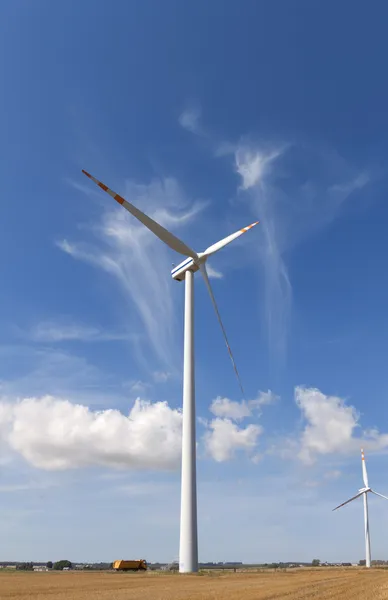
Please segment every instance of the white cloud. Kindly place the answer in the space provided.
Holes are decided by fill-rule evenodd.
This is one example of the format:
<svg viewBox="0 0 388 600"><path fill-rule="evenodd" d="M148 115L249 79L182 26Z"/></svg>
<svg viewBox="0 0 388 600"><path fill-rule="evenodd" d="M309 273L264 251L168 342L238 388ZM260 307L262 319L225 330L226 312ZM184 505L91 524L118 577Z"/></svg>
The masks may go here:
<svg viewBox="0 0 388 600"><path fill-rule="evenodd" d="M131 380L129 381L124 383L123 386L126 389L128 389L128 393L133 396L134 395L138 396L139 395L144 395L149 390L150 386L150 384L140 380Z"/></svg>
<svg viewBox="0 0 388 600"><path fill-rule="evenodd" d="M179 117L179 124L185 129L193 133L198 133L199 129L199 123L201 115L201 110L197 107L191 107L184 110Z"/></svg>
<svg viewBox="0 0 388 600"><path fill-rule="evenodd" d="M366 172L359 172L334 153L323 152L317 147L283 145L269 149L241 141L234 149L235 167L241 178L242 198L249 200L256 218L260 219L261 235L257 237L258 250L264 275L265 315L271 353L275 353L277 360L284 358L287 344L288 326L292 300L292 287L284 257L285 252L305 238L310 236L320 228L329 224L338 214L342 206L352 193L363 188L371 180ZM313 177L309 178L308 173L314 173Z"/></svg>
<svg viewBox="0 0 388 600"><path fill-rule="evenodd" d="M279 400L279 397L270 390L266 391L268 392L260 391L259 392L257 398L249 402L249 405L253 407L260 407L260 406L272 404Z"/></svg>
<svg viewBox="0 0 388 600"><path fill-rule="evenodd" d="M260 254L261 262L264 273L265 286L264 289L264 299L265 313L270 349L281 359L285 356L286 350L288 330L288 325L292 301L292 288L286 264L283 258L279 242L276 226L276 220L268 213L263 212L262 227L263 236L260 242Z"/></svg>
<svg viewBox="0 0 388 600"><path fill-rule="evenodd" d="M307 463L312 462L316 454L325 454L347 450L358 424L359 416L354 407L346 405L341 398L334 396L327 396L315 388L296 387L295 392L295 401L307 422L301 437L301 447L298 458Z"/></svg>
<svg viewBox="0 0 388 600"><path fill-rule="evenodd" d="M166 371L155 371L153 374L153 378L155 382L160 383L164 383L168 381L171 377L171 373L170 373Z"/></svg>
<svg viewBox="0 0 388 600"><path fill-rule="evenodd" d="M354 190L363 188L370 181L370 177L368 173L361 173L355 176L354 179L349 180L342 183L332 185L329 189L329 193L334 194L340 193L340 195L344 194L346 196L353 192Z"/></svg>
<svg viewBox="0 0 388 600"><path fill-rule="evenodd" d="M263 404L269 404L275 401L278 397L269 390L266 392L259 391L257 398L253 400L237 402L220 396L213 400L209 408L210 412L217 417L209 421L202 419L199 421L207 428L204 437L205 449L210 456L218 462L222 462L231 459L237 450L244 450L249 453L252 461L256 464L261 460L262 456L255 452L259 436L263 433L263 428L259 425L251 423L244 428L237 425L234 421L240 421L246 418L254 416L254 411L258 412Z"/></svg>
<svg viewBox="0 0 388 600"><path fill-rule="evenodd" d="M0 485L0 493L11 493L35 490L46 490L54 486L53 482L26 481L22 483L16 483L4 484Z"/></svg>
<svg viewBox="0 0 388 600"><path fill-rule="evenodd" d="M0 399L0 445L3 455L12 458L15 454L20 456L33 467L49 471L57 471L95 466L115 468L164 470L179 468L181 453L181 435L182 415L180 410L170 408L166 402L152 403L137 399L127 416L117 409L91 410L88 406L52 396L43 396L34 398L25 398L14 402ZM236 451L242 450L248 452L255 463L261 458L256 451L257 441L263 430L260 425L250 424L243 428L238 426L229 418L217 418L205 423L206 430L202 439L207 455L221 463L235 457ZM22 489L19 484L12 484L8 491ZM235 406L234 418L240 418L241 414Z"/></svg>
<svg viewBox="0 0 388 600"><path fill-rule="evenodd" d="M338 479L341 475L341 471L337 469L332 470L328 471L324 474L324 478L328 480L334 480Z"/></svg>
<svg viewBox="0 0 388 600"><path fill-rule="evenodd" d="M149 498L156 497L166 494L179 494L179 488L176 482L172 483L167 481L163 482L149 481L133 482L118 486L115 488L110 488L108 493L117 492L129 497L137 497L141 496Z"/></svg>
<svg viewBox="0 0 388 600"><path fill-rule="evenodd" d="M244 428L240 428L230 419L224 418L214 418L208 425L209 430L205 433L204 437L205 447L209 455L217 462L223 462L229 460L234 457L236 451L241 450L252 453L256 448L259 436L262 432L262 426L251 424Z"/></svg>
<svg viewBox="0 0 388 600"><path fill-rule="evenodd" d="M265 152L241 146L236 149L235 155L236 169L242 180L242 189L247 190L255 186L261 182L268 171L273 160L277 158L281 153L280 149L269 152Z"/></svg>
<svg viewBox="0 0 388 600"><path fill-rule="evenodd" d="M83 357L72 354L60 348L56 348L41 346L11 345L0 346L0 360L4 373L13 373L8 379L0 380L0 398L10 397L8 398L38 396L49 394L71 397L75 396L83 401L92 389L94 403L99 395L101 399L100 389L110 387L114 384L117 388L117 380L112 379L112 377L89 362ZM12 367L17 364L17 371Z"/></svg>
<svg viewBox="0 0 388 600"><path fill-rule="evenodd" d="M36 468L51 470L60 470L99 465L118 468L149 469L171 469L179 466L181 446L181 413L177 410L171 409L165 402L149 403L137 399L128 417L117 410L92 411L86 406L49 396L38 398L27 398L12 404L5 402L0 402L0 433L3 442Z"/></svg>
<svg viewBox="0 0 388 600"><path fill-rule="evenodd" d="M246 401L244 400L240 402L234 401L227 398L219 397L212 401L209 409L216 417L227 418L234 420L240 420L252 416L253 412L252 411L260 408L261 406L270 404L276 401L278 398L270 389L267 392L259 391L257 398L252 400Z"/></svg>
<svg viewBox="0 0 388 600"><path fill-rule="evenodd" d="M306 423L300 437L298 456L300 460L307 464L312 464L318 455L336 454L343 455L359 452L361 447L375 451L388 448L388 434L380 432L376 429L362 431L359 423L360 415L354 407L346 404L345 400L339 397L326 395L316 388L295 387L295 400Z"/></svg>
<svg viewBox="0 0 388 600"><path fill-rule="evenodd" d="M127 299L132 302L146 329L147 337L159 359L171 366L174 362L174 356L176 340L175 313L172 298L172 287L170 274L172 258L171 251L139 222L120 207L114 207L105 211L101 223L91 228L98 244L72 243L66 240L59 242L58 246L68 254L101 269L113 277L119 284ZM148 185L139 185L131 182L127 183L125 196L140 208L163 225L172 230L177 227L182 229L193 221L204 206L203 202L189 203L175 179L167 178L163 180L154 180ZM109 207L111 199L107 196L106 202Z"/></svg>
<svg viewBox="0 0 388 600"><path fill-rule="evenodd" d="M226 417L231 419L238 420L251 416L251 410L246 401L239 402L233 401L227 398L217 397L212 403L209 410L217 417L225 418Z"/></svg>
<svg viewBox="0 0 388 600"><path fill-rule="evenodd" d="M319 487L320 483L319 481L313 480L307 480L303 482L303 485L308 488L315 488Z"/></svg>
<svg viewBox="0 0 388 600"><path fill-rule="evenodd" d="M29 333L29 337L33 340L39 342L51 342L74 341L108 341L127 340L131 336L117 333L105 332L98 328L81 324L52 321L49 321L40 323L33 327Z"/></svg>
<svg viewBox="0 0 388 600"><path fill-rule="evenodd" d="M207 262L206 264L206 268L209 278L218 279L219 279L223 278L223 274L215 269Z"/></svg>
<svg viewBox="0 0 388 600"><path fill-rule="evenodd" d="M242 190L252 190L251 200L252 198L255 214L260 220L260 226L261 234L258 238L258 248L265 279L264 294L265 315L271 352L276 352L277 358L282 358L285 354L287 334L287 327L292 295L292 289L286 266L282 256L282 250L278 227L278 214L275 210L272 197L273 191L267 185L274 161L282 155L283 148L272 149L271 151L251 148L242 144L235 149L235 161L236 169L242 179Z"/></svg>

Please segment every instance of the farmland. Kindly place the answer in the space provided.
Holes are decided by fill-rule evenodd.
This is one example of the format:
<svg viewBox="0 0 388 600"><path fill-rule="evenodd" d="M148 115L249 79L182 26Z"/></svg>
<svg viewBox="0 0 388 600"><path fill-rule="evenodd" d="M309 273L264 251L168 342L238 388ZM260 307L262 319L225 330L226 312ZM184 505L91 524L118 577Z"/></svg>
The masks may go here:
<svg viewBox="0 0 388 600"><path fill-rule="evenodd" d="M279 572L269 571L234 573L202 573L198 575L160 574L156 573L138 574L122 574L107 572L88 573L82 572L54 572L42 573L4 572L0 573L0 600L181 600L274 600L278 599L295 600L384 600L388 599L388 571L381 569L368 570L356 568L325 569L298 569Z"/></svg>

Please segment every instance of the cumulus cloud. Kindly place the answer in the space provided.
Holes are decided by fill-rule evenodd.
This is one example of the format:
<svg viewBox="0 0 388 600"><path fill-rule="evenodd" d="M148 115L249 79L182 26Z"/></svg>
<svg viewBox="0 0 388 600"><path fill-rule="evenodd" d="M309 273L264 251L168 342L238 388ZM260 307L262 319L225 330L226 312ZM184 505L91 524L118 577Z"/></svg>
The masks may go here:
<svg viewBox="0 0 388 600"><path fill-rule="evenodd" d="M244 400L240 402L234 401L224 397L218 397L214 400L212 402L209 409L216 417L227 418L234 420L240 420L252 416L254 410L258 410L261 406L270 404L276 401L278 398L270 389L266 392L260 391L255 399L247 401Z"/></svg>
<svg viewBox="0 0 388 600"><path fill-rule="evenodd" d="M47 395L39 397L24 398L14 402L4 399L0 400L0 453L9 460L13 454L19 455L33 467L49 471L56 471L97 466L120 469L134 469L167 470L179 467L181 454L181 437L182 415L180 410L171 408L166 402L151 403L137 398L128 415L115 409L93 410L85 404L73 403L65 399ZM202 441L207 455L219 463L233 458L239 449L249 453L254 461L259 460L255 449L263 428L253 423L241 428L230 418L216 418L203 423L206 429ZM226 402L214 402L213 409L216 414L233 414L234 419L244 418L243 406L232 402L226 410Z"/></svg>
<svg viewBox="0 0 388 600"><path fill-rule="evenodd" d="M334 396L327 396L317 389L297 387L295 391L295 402L302 412L304 418L307 422L302 434L299 458L305 462L311 462L315 454L326 454L338 451L348 450L355 431L358 425L359 415L354 407L346 405L341 398Z"/></svg>
<svg viewBox="0 0 388 600"><path fill-rule="evenodd" d="M261 391L259 391L257 398L252 400L249 402L250 406L260 407L260 406L272 404L278 400L279 400L279 396L274 393L270 390L267 390L267 392Z"/></svg>
<svg viewBox="0 0 388 600"><path fill-rule="evenodd" d="M137 399L127 417L117 410L92 411L86 406L49 396L38 398L27 398L15 403L0 402L0 432L1 440L33 466L44 470L60 470L91 466L100 466L137 469L172 469L179 466L181 447L181 425L182 417L180 411L170 408L166 402L150 403Z"/></svg>
<svg viewBox="0 0 388 600"><path fill-rule="evenodd" d="M305 424L299 442L298 458L306 464L312 464L318 455L334 454L344 455L359 451L361 446L372 451L382 450L388 447L388 434L380 432L376 429L370 429L362 430L359 422L361 417L355 407L346 404L345 400L339 397L327 395L315 388L295 387L295 401L301 411Z"/></svg>
<svg viewBox="0 0 388 600"><path fill-rule="evenodd" d="M238 420L251 416L251 410L246 401L238 402L230 400L227 398L218 397L211 403L210 410L215 416L223 418L227 417L231 419Z"/></svg>
<svg viewBox="0 0 388 600"><path fill-rule="evenodd" d="M254 400L237 402L224 397L218 397L212 401L209 410L216 417L209 421L201 420L206 429L204 437L205 448L208 454L219 463L233 458L237 450L244 450L249 453L252 461L257 464L262 458L256 451L259 436L263 433L263 428L259 425L251 423L244 427L240 427L236 422L259 415L262 406L275 402L279 398L270 389L266 392L260 391Z"/></svg>
<svg viewBox="0 0 388 600"><path fill-rule="evenodd" d="M93 243L71 242L65 239L57 243L59 247L74 258L88 263L104 271L114 278L142 321L146 331L147 337L159 359L171 366L174 362L175 336L175 311L173 306L170 275L172 254L169 249L139 222L120 207L112 206L107 195L107 209L99 223L90 227L94 239ZM177 228L182 229L193 222L205 205L201 200L192 203L187 199L176 180L172 178L166 178L162 180L154 180L148 186L127 182L124 195L137 206L170 230Z"/></svg>
<svg viewBox="0 0 388 600"><path fill-rule="evenodd" d="M204 436L205 447L209 455L217 462L223 462L229 460L234 457L236 451L241 450L251 453L255 450L259 437L262 432L262 426L251 424L244 428L241 428L229 418L214 418L208 425L208 430Z"/></svg>

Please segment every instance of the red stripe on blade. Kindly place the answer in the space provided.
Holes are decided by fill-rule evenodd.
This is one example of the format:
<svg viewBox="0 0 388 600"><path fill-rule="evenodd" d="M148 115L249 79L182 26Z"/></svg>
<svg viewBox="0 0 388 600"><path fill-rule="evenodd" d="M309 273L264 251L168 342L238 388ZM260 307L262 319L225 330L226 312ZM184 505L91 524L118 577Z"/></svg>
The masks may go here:
<svg viewBox="0 0 388 600"><path fill-rule="evenodd" d="M124 199L118 194L117 193L114 197L114 198L118 203L122 205L124 203Z"/></svg>

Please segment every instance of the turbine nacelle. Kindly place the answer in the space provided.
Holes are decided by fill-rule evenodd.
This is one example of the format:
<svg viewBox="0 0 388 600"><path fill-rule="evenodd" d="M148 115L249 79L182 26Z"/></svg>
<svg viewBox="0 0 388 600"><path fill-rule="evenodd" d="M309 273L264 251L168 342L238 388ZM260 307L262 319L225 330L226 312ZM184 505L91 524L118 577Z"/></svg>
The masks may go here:
<svg viewBox="0 0 388 600"><path fill-rule="evenodd" d="M171 274L172 278L179 281L183 281L185 279L185 275L186 271L190 270L194 273L199 270L201 264L205 263L208 257L204 255L206 253L198 253L198 259L194 261L195 260L189 257L176 266L171 270Z"/></svg>
<svg viewBox="0 0 388 600"><path fill-rule="evenodd" d="M186 271L190 270L194 273L199 270L201 265L205 263L209 256L215 253L259 223L255 222L248 226L245 227L213 244L204 251L197 254L193 252L184 260L170 271L173 279L180 281L184 280Z"/></svg>

